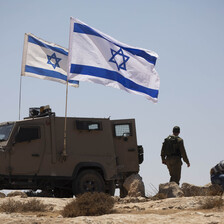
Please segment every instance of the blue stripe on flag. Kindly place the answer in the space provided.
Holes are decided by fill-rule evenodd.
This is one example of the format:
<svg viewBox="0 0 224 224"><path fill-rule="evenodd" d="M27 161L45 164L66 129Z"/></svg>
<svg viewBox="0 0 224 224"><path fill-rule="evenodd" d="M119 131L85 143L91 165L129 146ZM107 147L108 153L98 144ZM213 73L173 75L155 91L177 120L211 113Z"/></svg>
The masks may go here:
<svg viewBox="0 0 224 224"><path fill-rule="evenodd" d="M140 85L126 78L119 73L118 72L96 67L83 65L73 64L71 64L71 66L70 73L74 73L78 74L94 76L94 77L103 78L118 82L119 83L123 85L124 87L129 89L135 91L146 94L154 98L157 98L158 96L159 91L157 90L148 88Z"/></svg>
<svg viewBox="0 0 224 224"><path fill-rule="evenodd" d="M25 68L25 72L33 73L39 75L53 78L60 79L64 81L67 81L67 76L55 71L45 69L37 67L30 66L26 65ZM68 80L69 83L75 84L79 84L79 81L72 80Z"/></svg>
<svg viewBox="0 0 224 224"><path fill-rule="evenodd" d="M54 47L44 43L41 41L29 35L28 36L28 42L38 45L42 47L44 47L48 49L52 50L64 55L68 56L68 52L63 49L58 47Z"/></svg>
<svg viewBox="0 0 224 224"><path fill-rule="evenodd" d="M130 48L124 47L115 43L111 41L106 38L90 27L82 24L76 23L74 23L74 27L73 32L81 33L91 35L97 36L102 38L112 43L128 52L132 54L143 58L147 61L155 65L156 63L157 58L156 57L149 54L143 50L132 48Z"/></svg>

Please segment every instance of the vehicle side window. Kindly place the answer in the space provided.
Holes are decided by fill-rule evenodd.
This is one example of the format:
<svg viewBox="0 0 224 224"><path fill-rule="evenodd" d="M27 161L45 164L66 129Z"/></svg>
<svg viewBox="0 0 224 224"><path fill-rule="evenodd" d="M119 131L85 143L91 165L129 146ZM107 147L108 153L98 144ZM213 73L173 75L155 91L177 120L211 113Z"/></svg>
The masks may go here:
<svg viewBox="0 0 224 224"><path fill-rule="evenodd" d="M6 124L8 125L4 125L0 126L0 142L3 141L4 141L8 140L9 136L10 135L14 124Z"/></svg>
<svg viewBox="0 0 224 224"><path fill-rule="evenodd" d="M84 121L78 121L77 119L76 124L76 128L79 130L90 130L88 131L97 130L102 130L102 126L101 122Z"/></svg>
<svg viewBox="0 0 224 224"><path fill-rule="evenodd" d="M31 141L31 140L40 139L41 135L40 137L40 127L20 127L15 139L17 143L18 142Z"/></svg>
<svg viewBox="0 0 224 224"><path fill-rule="evenodd" d="M123 137L127 136L131 136L131 128L130 124L115 124L115 135L116 137L120 137L125 136Z"/></svg>

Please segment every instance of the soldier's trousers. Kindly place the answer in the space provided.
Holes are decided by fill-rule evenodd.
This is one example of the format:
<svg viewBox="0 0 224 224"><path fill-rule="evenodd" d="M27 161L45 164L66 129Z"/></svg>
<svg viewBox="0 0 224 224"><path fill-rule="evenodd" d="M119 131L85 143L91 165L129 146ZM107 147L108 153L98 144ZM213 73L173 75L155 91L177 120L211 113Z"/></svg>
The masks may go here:
<svg viewBox="0 0 224 224"><path fill-rule="evenodd" d="M178 156L170 156L166 158L166 164L168 168L170 176L170 182L176 182L179 186L179 182L181 177L181 170L182 162L180 157Z"/></svg>

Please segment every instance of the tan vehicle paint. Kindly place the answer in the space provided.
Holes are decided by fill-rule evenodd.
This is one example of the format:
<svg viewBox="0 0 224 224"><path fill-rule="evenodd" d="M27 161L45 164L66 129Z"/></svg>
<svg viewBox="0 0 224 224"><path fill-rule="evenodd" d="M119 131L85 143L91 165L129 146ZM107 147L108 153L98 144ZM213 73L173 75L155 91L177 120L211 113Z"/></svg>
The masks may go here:
<svg viewBox="0 0 224 224"><path fill-rule="evenodd" d="M0 189L30 189L35 190L40 189L44 191L52 191L55 197L71 197L87 191L102 191L114 195L115 188L120 188L121 197L126 194L123 184L126 177L134 173L139 173L139 165L143 160L143 148L137 145L135 123L135 119L113 120L106 118L85 118L71 117L67 118L66 145L66 149L64 149L64 128L65 118L55 116L48 107L30 109L30 117L20 121L0 123ZM66 150L66 156L63 156L63 150Z"/></svg>

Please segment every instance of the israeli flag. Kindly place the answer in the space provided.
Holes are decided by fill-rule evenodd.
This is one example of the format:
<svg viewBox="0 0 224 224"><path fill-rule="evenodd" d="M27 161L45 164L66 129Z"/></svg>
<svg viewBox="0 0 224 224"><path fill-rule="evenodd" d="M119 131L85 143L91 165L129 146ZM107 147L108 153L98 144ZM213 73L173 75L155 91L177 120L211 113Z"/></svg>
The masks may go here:
<svg viewBox="0 0 224 224"><path fill-rule="evenodd" d="M157 102L159 90L160 82L159 76L155 69L155 66L158 55L154 52L148 50L132 47L120 42L109 36L89 26L77 19L71 18L70 29L69 54L69 79L73 79L81 81L88 81L124 90L128 92L142 95L153 102Z"/></svg>
<svg viewBox="0 0 224 224"><path fill-rule="evenodd" d="M56 81L65 84L68 80L68 84L75 87L78 87L79 82L71 78L67 80L68 54L68 50L60 46L53 43L50 43L41 39L37 37L32 34L25 34L23 54L21 76L28 76L47 80Z"/></svg>

